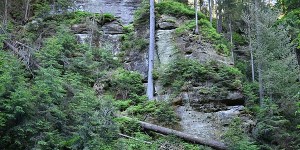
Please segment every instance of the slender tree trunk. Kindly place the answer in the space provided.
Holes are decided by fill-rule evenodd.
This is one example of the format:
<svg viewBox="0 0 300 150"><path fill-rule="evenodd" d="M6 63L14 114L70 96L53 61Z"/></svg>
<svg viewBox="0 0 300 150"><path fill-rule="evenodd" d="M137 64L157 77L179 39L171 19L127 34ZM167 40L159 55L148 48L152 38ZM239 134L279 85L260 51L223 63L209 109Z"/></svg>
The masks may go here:
<svg viewBox="0 0 300 150"><path fill-rule="evenodd" d="M3 21L3 25L6 26L8 17L8 0L5 0L5 5L4 12Z"/></svg>
<svg viewBox="0 0 300 150"><path fill-rule="evenodd" d="M258 69L259 91L260 107L263 107L263 95L264 97L263 90L263 86L262 71L262 64L263 58L261 57L264 57L260 55L258 59L257 58L258 62L258 67L257 67ZM256 13L255 16L255 22L256 38L259 43L260 41L259 29L258 24L258 17ZM253 1L255 2L255 10L253 11L257 11L259 7L258 0Z"/></svg>
<svg viewBox="0 0 300 150"><path fill-rule="evenodd" d="M93 16L92 22L91 29L90 33L91 31L90 35L91 33L90 37L89 46L90 50L92 48L93 40L94 31L95 19L95 13Z"/></svg>
<svg viewBox="0 0 300 150"><path fill-rule="evenodd" d="M209 6L209 10L210 22L212 25L212 6L211 1L213 0L208 0Z"/></svg>
<svg viewBox="0 0 300 150"><path fill-rule="evenodd" d="M222 15L220 10L218 13L217 29L217 32L220 33L222 32Z"/></svg>
<svg viewBox="0 0 300 150"><path fill-rule="evenodd" d="M28 21L29 10L30 6L30 0L26 0L25 7L25 13L24 20L27 21Z"/></svg>
<svg viewBox="0 0 300 150"><path fill-rule="evenodd" d="M254 65L253 51L252 46L252 41L250 37L249 42L250 55L251 59L250 57L251 61L250 59L251 63L251 67L252 77L252 82L255 82Z"/></svg>
<svg viewBox="0 0 300 150"><path fill-rule="evenodd" d="M194 0L195 14L195 21L196 23L195 34L199 34L199 28L198 23L198 19L197 6L198 8L197 4L197 0Z"/></svg>
<svg viewBox="0 0 300 150"><path fill-rule="evenodd" d="M234 56L233 45L234 47L233 43L233 39L232 26L231 19L229 19L229 26L230 38L231 48L231 52L233 63L235 62Z"/></svg>
<svg viewBox="0 0 300 150"><path fill-rule="evenodd" d="M154 86L152 74L153 70L154 60L155 42L155 16L154 12L155 4L154 0L150 0L150 41L149 48L148 65L148 76L147 93L148 99L151 100L154 98Z"/></svg>
<svg viewBox="0 0 300 150"><path fill-rule="evenodd" d="M263 99L264 95L263 92L264 94L263 86L262 71L262 66L261 62L259 62L258 67L258 71L259 85L259 93L260 103L260 107L263 107Z"/></svg>
<svg viewBox="0 0 300 150"><path fill-rule="evenodd" d="M247 20L243 20L247 23L247 31L249 43L250 59L251 70L252 78L252 82L255 82L255 75L254 71L255 73L254 66L254 57L253 53L252 40L251 25L251 21L250 16Z"/></svg>

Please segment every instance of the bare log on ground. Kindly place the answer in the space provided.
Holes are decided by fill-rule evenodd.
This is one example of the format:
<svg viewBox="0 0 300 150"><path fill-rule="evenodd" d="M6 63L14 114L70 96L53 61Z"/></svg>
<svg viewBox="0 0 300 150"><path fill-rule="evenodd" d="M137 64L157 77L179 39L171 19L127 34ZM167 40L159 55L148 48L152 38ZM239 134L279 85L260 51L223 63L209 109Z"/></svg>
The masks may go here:
<svg viewBox="0 0 300 150"><path fill-rule="evenodd" d="M172 134L176 136L192 143L199 144L211 147L218 150L226 150L227 148L227 146L223 143L218 141L210 140L202 138L196 137L198 136L188 134L178 131L171 129L156 125L140 121L139 122L144 129L154 131L160 133L170 135L168 134Z"/></svg>

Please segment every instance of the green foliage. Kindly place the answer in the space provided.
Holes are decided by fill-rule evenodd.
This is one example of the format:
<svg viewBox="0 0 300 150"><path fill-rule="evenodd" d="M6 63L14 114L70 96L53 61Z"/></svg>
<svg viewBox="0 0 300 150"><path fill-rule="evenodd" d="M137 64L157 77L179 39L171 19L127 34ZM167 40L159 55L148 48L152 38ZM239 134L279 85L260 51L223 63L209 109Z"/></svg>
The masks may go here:
<svg viewBox="0 0 300 150"><path fill-rule="evenodd" d="M246 100L246 104L250 109L254 109L255 107L259 102L258 99L259 101L258 92L257 94L258 88L258 83L250 83L244 82L243 87L243 93L245 96Z"/></svg>
<svg viewBox="0 0 300 150"><path fill-rule="evenodd" d="M116 118L115 120L118 124L120 128L121 133L128 135L132 135L136 132L139 132L140 130L140 125L138 121L138 120L133 119L124 117L118 117L120 118Z"/></svg>
<svg viewBox="0 0 300 150"><path fill-rule="evenodd" d="M133 51L139 51L141 52L145 50L148 46L148 41L143 38L138 37L135 33L133 27L134 26L125 26L124 29L125 33L121 38L122 45L121 46L122 51L128 52Z"/></svg>
<svg viewBox="0 0 300 150"><path fill-rule="evenodd" d="M259 149L257 145L256 145L252 142L250 140L247 136L245 132L243 130L241 120L237 118L235 118L231 123L229 127L229 128L228 132L227 130L224 136L227 143L229 143L229 148L233 150L257 150Z"/></svg>
<svg viewBox="0 0 300 150"><path fill-rule="evenodd" d="M217 52L217 53L222 54L222 53L226 55L227 57L230 53L230 52L226 45L222 44L217 44L215 47L215 48Z"/></svg>
<svg viewBox="0 0 300 150"><path fill-rule="evenodd" d="M90 48L86 46L77 44L77 42L74 35L71 34L67 31L62 30L57 33L57 36L47 39L44 46L41 50L36 53L36 57L40 60L42 66L47 67L52 66L58 69L62 69L64 71L72 71L78 73L83 76L82 80L86 83L91 83L95 82L97 78L101 76L105 70L109 70L118 66L118 61L114 60L112 54L108 51L104 49L96 48Z"/></svg>
<svg viewBox="0 0 300 150"><path fill-rule="evenodd" d="M167 0L156 4L155 8L159 15L160 14L164 14L171 15L176 17L180 17L185 16L189 18L193 18L195 15L195 10L185 4L171 0ZM198 16L201 20L201 18L206 18L205 15L200 12L198 12Z"/></svg>
<svg viewBox="0 0 300 150"><path fill-rule="evenodd" d="M153 140L152 139L149 135L141 133L142 132L136 132L133 137L135 139L119 139L117 144L116 145L117 148L115 149L133 150L154 150L158 148L159 147L155 144L151 144L148 142ZM149 143L146 143L147 142Z"/></svg>
<svg viewBox="0 0 300 150"><path fill-rule="evenodd" d="M118 99L125 99L131 97L129 96L135 94L139 95L143 95L144 91L144 87L142 81L142 77L138 72L128 71L120 68L116 70L111 74L111 78L110 82L111 86L110 90L115 93L115 97Z"/></svg>
<svg viewBox="0 0 300 150"><path fill-rule="evenodd" d="M170 103L165 102L161 102L161 103L158 108L157 108L153 114L153 116L159 124L163 125L164 126L170 127L174 127L176 126L178 122L178 118L175 112Z"/></svg>
<svg viewBox="0 0 300 150"><path fill-rule="evenodd" d="M176 17L186 17L190 19L194 18L195 14L195 13L194 9L193 9L187 5L173 0L165 0L155 5L156 15L158 17L161 15L165 14L166 15L170 15ZM148 23L149 21L149 10L150 6L148 1L143 1L141 7L136 11L135 15L134 24L137 25L143 25ZM207 17L203 14L204 13L198 12L198 16L201 20L202 17L203 19Z"/></svg>
<svg viewBox="0 0 300 150"><path fill-rule="evenodd" d="M47 0L36 0L32 5L35 18L36 17L44 17L49 15L50 14L51 6L54 2L56 4L55 7L52 7L52 11L56 12L54 13L58 13L60 12L64 13L68 11L69 7L73 5L73 0L57 0L53 1Z"/></svg>
<svg viewBox="0 0 300 150"><path fill-rule="evenodd" d="M253 134L255 138L260 140L263 143L278 143L275 145L269 145L272 147L276 149L299 149L299 143L296 141L299 141L299 137L296 132L295 134L289 130L295 129L295 126L292 126L290 121L285 118L280 111L279 106L267 98L264 102L264 107L263 107L259 109L258 118L258 122L254 129Z"/></svg>
<svg viewBox="0 0 300 150"><path fill-rule="evenodd" d="M148 118L149 116L153 122L154 121L157 124L169 127L176 127L179 120L175 112L175 110L172 106L172 104L167 102L161 101L147 101L147 99L145 99L145 101L139 103L131 106L126 110L127 113L132 116L143 120Z"/></svg>
<svg viewBox="0 0 300 150"><path fill-rule="evenodd" d="M245 38L245 37L240 34L236 32L234 32L233 35L233 42L237 45L246 45L247 43L246 39Z"/></svg>
<svg viewBox="0 0 300 150"><path fill-rule="evenodd" d="M156 144L161 147L165 147L167 149L175 149L192 150L212 150L212 148L200 145L193 144L185 142L172 135L168 135L168 136L163 137L156 140L155 143Z"/></svg>
<svg viewBox="0 0 300 150"><path fill-rule="evenodd" d="M44 21L49 22L57 22L72 25L74 24L85 23L87 19L94 19L98 24L102 25L108 22L114 21L116 19L113 15L108 13L100 14L97 13L97 14L92 13L83 11L73 11L75 12L71 12L64 14L56 14L58 15L50 16L45 18Z"/></svg>
<svg viewBox="0 0 300 150"><path fill-rule="evenodd" d="M225 87L232 90L241 88L241 82L240 80L241 72L237 69L229 66L218 64L214 62L208 63L204 65L194 60L188 59L178 59L170 64L167 68L161 75L160 77L162 85L166 87L171 87L175 92L179 92L183 86L187 84L196 85L202 82L209 81L215 82L217 87Z"/></svg>

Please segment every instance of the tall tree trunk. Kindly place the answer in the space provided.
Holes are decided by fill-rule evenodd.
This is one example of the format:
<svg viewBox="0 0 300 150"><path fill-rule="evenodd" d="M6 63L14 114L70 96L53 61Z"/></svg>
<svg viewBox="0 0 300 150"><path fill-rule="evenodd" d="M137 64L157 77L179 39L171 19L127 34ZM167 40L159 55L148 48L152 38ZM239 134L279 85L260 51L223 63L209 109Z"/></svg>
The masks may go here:
<svg viewBox="0 0 300 150"><path fill-rule="evenodd" d="M195 21L196 23L195 34L199 34L199 28L198 23L198 19L197 6L198 8L197 3L198 3L197 0L194 0L195 14Z"/></svg>
<svg viewBox="0 0 300 150"><path fill-rule="evenodd" d="M258 59L257 58L258 62L258 67L257 67L258 69L259 91L260 107L263 107L263 96L264 98L263 90L263 86L262 71L262 64L263 58L261 57L264 57L260 55ZM260 42L260 38L259 31L258 20L259 22L257 14L255 14L255 23L256 37L258 42ZM254 1L255 5L255 10L253 11L257 11L259 7L258 0L256 0Z"/></svg>
<svg viewBox="0 0 300 150"><path fill-rule="evenodd" d="M24 20L27 21L28 21L29 12L30 4L30 0L26 0L25 7L25 13Z"/></svg>
<svg viewBox="0 0 300 150"><path fill-rule="evenodd" d="M260 103L260 107L263 107L263 103L264 93L263 95L264 91L263 87L262 72L262 66L261 62L259 62L258 67L258 71L259 85L259 95Z"/></svg>
<svg viewBox="0 0 300 150"><path fill-rule="evenodd" d="M252 82L255 82L255 78L254 67L254 59L253 55L252 42L251 37L249 40L250 57L251 57L250 60L251 58L250 62L251 60L250 64L251 62L251 68L252 78Z"/></svg>
<svg viewBox="0 0 300 150"><path fill-rule="evenodd" d="M220 33L222 32L222 14L220 10L218 13L217 29L217 32Z"/></svg>
<svg viewBox="0 0 300 150"><path fill-rule="evenodd" d="M212 7L211 4L212 6L211 1L213 0L208 0L209 6L209 10L210 22L212 25Z"/></svg>
<svg viewBox="0 0 300 150"><path fill-rule="evenodd" d="M4 12L3 21L3 25L6 26L8 17L8 0L5 0L5 5Z"/></svg>
<svg viewBox="0 0 300 150"><path fill-rule="evenodd" d="M234 54L233 47L234 46L233 43L233 39L232 26L231 19L229 19L229 26L230 38L231 48L231 52L233 63L235 62L234 58Z"/></svg>
<svg viewBox="0 0 300 150"><path fill-rule="evenodd" d="M154 86L152 74L153 70L154 60L155 42L155 17L154 10L155 4L154 0L150 0L150 39L149 48L148 65L148 76L147 93L148 99L151 100L154 98Z"/></svg>

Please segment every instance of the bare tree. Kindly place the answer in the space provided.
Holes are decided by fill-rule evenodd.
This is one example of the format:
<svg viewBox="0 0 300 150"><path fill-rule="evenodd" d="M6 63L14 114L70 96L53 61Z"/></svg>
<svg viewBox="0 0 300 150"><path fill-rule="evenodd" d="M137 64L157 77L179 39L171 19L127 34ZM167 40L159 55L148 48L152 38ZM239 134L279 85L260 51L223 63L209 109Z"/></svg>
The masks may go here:
<svg viewBox="0 0 300 150"><path fill-rule="evenodd" d="M233 38L232 27L232 23L230 18L229 21L228 27L229 25L230 38L231 48L231 52L233 63L235 62L234 57L233 44L234 46L233 42Z"/></svg>
<svg viewBox="0 0 300 150"><path fill-rule="evenodd" d="M4 7L5 5L4 12L3 20L3 24L5 27L7 23L8 13L8 0L5 0L5 2Z"/></svg>
<svg viewBox="0 0 300 150"><path fill-rule="evenodd" d="M194 0L195 14L195 21L196 23L195 34L199 34L199 30L198 21L198 14L197 11L198 13L197 9L198 5L196 4L198 3L197 0Z"/></svg>
<svg viewBox="0 0 300 150"><path fill-rule="evenodd" d="M24 16L25 14L24 19L26 22L28 20L30 5L30 0L26 0L25 5L25 13Z"/></svg>
<svg viewBox="0 0 300 150"><path fill-rule="evenodd" d="M212 0L208 0L209 10L210 22L212 25Z"/></svg>
<svg viewBox="0 0 300 150"><path fill-rule="evenodd" d="M155 2L154 0L150 0L150 39L149 48L148 65L148 76L147 93L148 99L151 100L154 98L154 86L152 73L153 71L154 60L155 42L155 15L154 10L155 6Z"/></svg>
<svg viewBox="0 0 300 150"><path fill-rule="evenodd" d="M252 82L255 82L255 77L254 62L253 50L252 35L251 31L252 29L252 23L254 22L252 22L250 14L246 12L243 12L242 16L242 20L246 23L247 27L247 30L246 28L245 32L247 35L248 40L249 44L250 58L251 71L252 77Z"/></svg>

